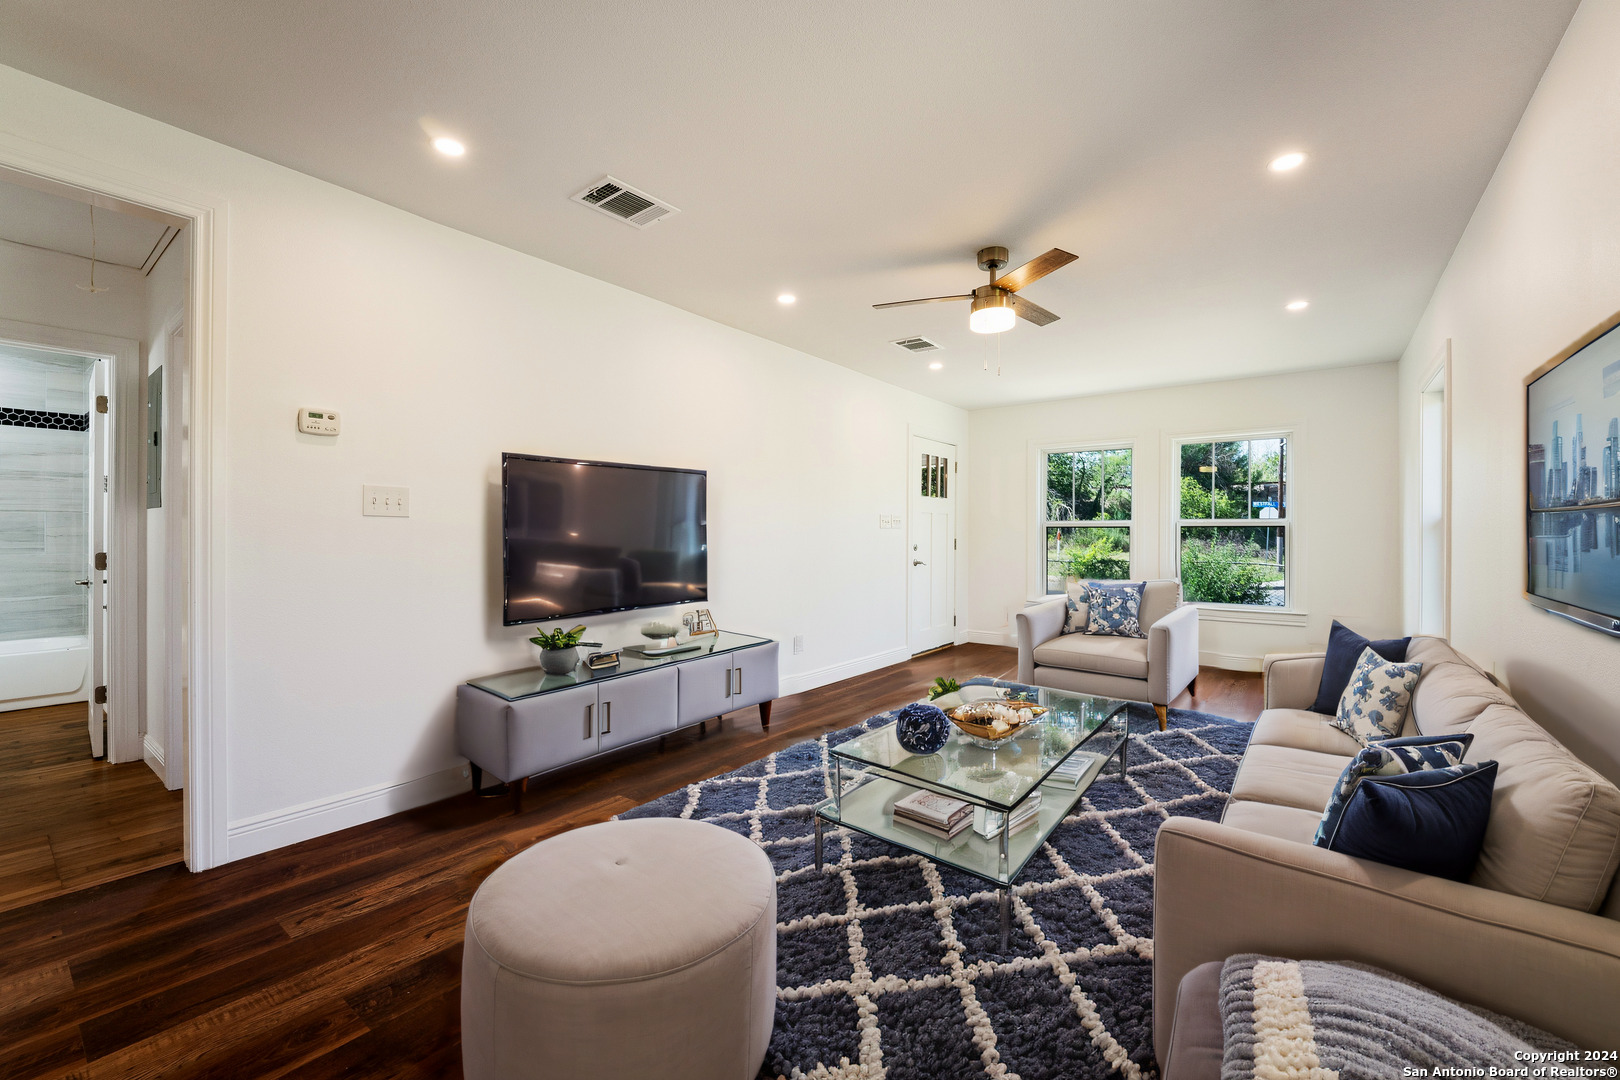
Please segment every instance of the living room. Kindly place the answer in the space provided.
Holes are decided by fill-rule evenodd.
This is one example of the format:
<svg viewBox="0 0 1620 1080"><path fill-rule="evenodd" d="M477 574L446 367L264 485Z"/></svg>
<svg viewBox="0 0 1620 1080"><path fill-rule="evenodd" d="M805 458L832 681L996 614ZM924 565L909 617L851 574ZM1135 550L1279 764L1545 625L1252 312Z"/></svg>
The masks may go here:
<svg viewBox="0 0 1620 1080"><path fill-rule="evenodd" d="M709 818L763 844L776 872L775 1020L752 1068L767 1076L1143 1075L1163 1070L1176 986L1155 989L1157 943L1151 815L1222 816L1254 721L1288 697L1274 657L1324 652L1336 621L1372 640L1438 634L1483 682L1481 701L1514 706L1596 776L1620 781L1620 672L1614 636L1527 600L1527 380L1620 310L1614 75L1620 9L1608 2L1084 6L985 16L971 7L745 12L730 5L556 11L491 5L235 10L76 2L0 6L0 179L116 212L165 214L189 263L184 397L163 481L189 501L162 539L180 573L142 593L172 598L175 649L146 645L142 728L168 730L185 834L161 865L1 910L0 1022L9 1074L452 1075L463 1068L463 938L474 891L520 854L641 817ZM1133 704L1116 775L1100 775L1054 830L1114 823L1130 863L1087 871L1057 833L1007 885L966 885L914 850L868 849L829 819L827 867L814 865L809 811L792 837L769 832L788 781L731 802L726 780L789 773L832 798L837 734L927 698L934 678L1069 692L1019 640L1075 581L1172 582L1195 630L1163 688L1145 622L1141 664L1099 692ZM773 643L774 698L722 708L629 747L550 771L501 774L467 742L457 694L493 673L537 670L536 632L576 625L629 676L654 637L704 643L699 608L723 634ZM564 606L553 619L512 619L507 456L703 475L702 598L691 603ZM1573 996L1620 1016L1615 900L1596 896L1533 925L1587 950L1565 973ZM1597 1051L1616 1051L1552 991L1476 999L1433 987ZM955 914L943 952L899 955L879 931L909 903ZM1130 809L1108 802L1125 781L1169 770L1171 739L1198 739L1199 777ZM639 229L579 199L611 180L666 210ZM0 321L89 332L5 283ZM840 861L897 864L940 893L926 900ZM886 899L846 923L839 894L805 892L836 880ZM1027 305L1014 330L975 334L968 311ZM1483 895L1480 920L1518 921L1503 888L1443 883ZM1361 961L1434 985L1368 952L1287 956L1292 962ZM372 488L405 489L402 515L363 513ZM1054 250L1063 257L1016 289L993 284ZM1586 415L1587 467L1600 470L1607 425ZM97 770L154 770L139 756L91 761ZM611 910L629 924L644 890L623 890ZM604 1076L613 1038L586 1043ZM1528 931L1502 954L1531 966ZM162 328L131 330L150 359ZM73 303L126 303L116 286ZM1053 509L1061 469L1074 497Z"/></svg>

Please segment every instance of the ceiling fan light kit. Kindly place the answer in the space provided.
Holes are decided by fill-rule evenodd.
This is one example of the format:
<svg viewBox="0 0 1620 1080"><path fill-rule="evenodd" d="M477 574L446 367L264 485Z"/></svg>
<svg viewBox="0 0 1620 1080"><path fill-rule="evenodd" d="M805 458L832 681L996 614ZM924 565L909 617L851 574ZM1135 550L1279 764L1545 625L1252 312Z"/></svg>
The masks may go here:
<svg viewBox="0 0 1620 1080"><path fill-rule="evenodd" d="M1057 315L1019 296L1018 290L1075 260L1077 255L1055 248L1007 273L997 276L1010 262L1008 248L997 246L980 249L977 256L978 267L991 275L991 281L970 293L926 298L873 305L878 309L960 300L970 301L969 329L977 334L997 334L1012 329L1018 317L1042 327L1059 319Z"/></svg>
<svg viewBox="0 0 1620 1080"><path fill-rule="evenodd" d="M1012 295L1007 290L992 286L981 286L974 291L969 320L970 331L981 334L995 334L1013 329L1016 319L1016 313L1012 305Z"/></svg>

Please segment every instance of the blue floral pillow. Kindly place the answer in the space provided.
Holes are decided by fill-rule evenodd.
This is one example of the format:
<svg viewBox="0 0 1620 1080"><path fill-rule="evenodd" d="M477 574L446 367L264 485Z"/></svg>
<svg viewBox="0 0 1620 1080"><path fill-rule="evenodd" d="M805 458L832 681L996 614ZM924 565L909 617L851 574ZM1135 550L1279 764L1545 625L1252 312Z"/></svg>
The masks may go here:
<svg viewBox="0 0 1620 1080"><path fill-rule="evenodd" d="M1070 592L1066 597L1065 621L1061 633L1066 634L1081 633L1086 632L1088 620L1086 613L1086 607L1082 598Z"/></svg>
<svg viewBox="0 0 1620 1080"><path fill-rule="evenodd" d="M1348 685L1341 696L1337 713L1330 725L1350 735L1363 745L1397 736L1404 723L1413 691L1423 667L1422 663L1397 663L1386 660L1370 647L1363 650Z"/></svg>
<svg viewBox="0 0 1620 1080"><path fill-rule="evenodd" d="M1363 748L1341 774L1313 840L1316 846L1329 847L1348 803L1358 784L1367 776L1390 776L1422 771L1448 768L1460 764L1473 739L1471 732L1456 735L1424 736L1385 740Z"/></svg>
<svg viewBox="0 0 1620 1080"><path fill-rule="evenodd" d="M1140 638L1147 636L1140 624L1139 617L1145 582L1130 582L1108 583L1088 582L1088 622L1085 632L1094 635L1108 635Z"/></svg>

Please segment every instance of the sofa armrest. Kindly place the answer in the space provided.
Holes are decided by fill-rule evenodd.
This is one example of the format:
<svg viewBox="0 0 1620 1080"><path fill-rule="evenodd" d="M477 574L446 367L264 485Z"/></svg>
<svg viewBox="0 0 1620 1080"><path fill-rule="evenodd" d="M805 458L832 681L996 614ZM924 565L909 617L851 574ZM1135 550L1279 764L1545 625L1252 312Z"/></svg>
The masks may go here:
<svg viewBox="0 0 1620 1080"><path fill-rule="evenodd" d="M1027 607L1015 615L1018 652L1018 677L1021 682L1032 683L1034 672L1033 650L1061 633L1067 611L1067 597L1057 597Z"/></svg>
<svg viewBox="0 0 1620 1080"><path fill-rule="evenodd" d="M1151 626L1148 631L1149 661L1148 667L1149 701L1156 705L1166 705L1199 675L1199 611L1196 605L1186 604L1180 606Z"/></svg>
<svg viewBox="0 0 1620 1080"><path fill-rule="evenodd" d="M1264 708L1308 709L1314 704L1320 687L1326 653L1300 653L1296 654L1267 654L1263 662Z"/></svg>
<svg viewBox="0 0 1620 1080"><path fill-rule="evenodd" d="M1182 977L1197 965L1249 951L1297 959L1358 961L1403 975L1448 996L1523 1020L1590 1049L1614 1049L1615 1016L1620 1015L1620 921L1354 858L1336 852L1199 819L1171 817L1157 833L1154 912L1154 1043L1161 1060L1168 1050L1176 989Z"/></svg>

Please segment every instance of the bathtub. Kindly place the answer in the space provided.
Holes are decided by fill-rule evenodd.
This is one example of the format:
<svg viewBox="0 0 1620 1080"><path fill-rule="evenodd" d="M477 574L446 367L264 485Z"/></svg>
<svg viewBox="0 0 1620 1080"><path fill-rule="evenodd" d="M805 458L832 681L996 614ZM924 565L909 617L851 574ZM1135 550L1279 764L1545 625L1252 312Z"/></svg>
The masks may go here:
<svg viewBox="0 0 1620 1080"><path fill-rule="evenodd" d="M87 700L90 642L88 636L61 636L0 642L0 712L72 700Z"/></svg>

